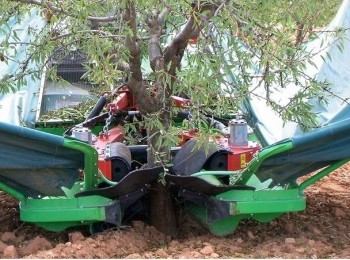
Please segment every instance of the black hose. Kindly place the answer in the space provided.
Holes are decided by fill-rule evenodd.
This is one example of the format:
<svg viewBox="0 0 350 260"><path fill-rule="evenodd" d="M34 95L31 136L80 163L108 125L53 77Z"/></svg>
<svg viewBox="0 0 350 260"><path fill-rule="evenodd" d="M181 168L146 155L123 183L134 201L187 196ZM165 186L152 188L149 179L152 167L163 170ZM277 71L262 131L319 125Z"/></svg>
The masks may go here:
<svg viewBox="0 0 350 260"><path fill-rule="evenodd" d="M182 110L177 113L177 117L183 119L190 120L192 117L191 113L187 111Z"/></svg>
<svg viewBox="0 0 350 260"><path fill-rule="evenodd" d="M90 113L87 117L85 121L86 121L99 115L101 111L102 111L108 100L105 96L101 96Z"/></svg>
<svg viewBox="0 0 350 260"><path fill-rule="evenodd" d="M106 112L102 114L88 119L83 122L82 125L84 127L88 127L88 128L92 127L96 124L100 122L102 122L110 115L108 114L110 113Z"/></svg>
<svg viewBox="0 0 350 260"><path fill-rule="evenodd" d="M206 116L206 120L208 125L213 127L221 131L225 129L227 126L223 123L218 120L208 116ZM191 120L192 118L192 117L191 113L187 111L182 110L177 113L177 117L182 118L180 119L184 119Z"/></svg>
<svg viewBox="0 0 350 260"><path fill-rule="evenodd" d="M221 122L210 117L206 117L206 120L209 125L210 126L211 126L221 131L222 131L226 128L225 124L221 123Z"/></svg>

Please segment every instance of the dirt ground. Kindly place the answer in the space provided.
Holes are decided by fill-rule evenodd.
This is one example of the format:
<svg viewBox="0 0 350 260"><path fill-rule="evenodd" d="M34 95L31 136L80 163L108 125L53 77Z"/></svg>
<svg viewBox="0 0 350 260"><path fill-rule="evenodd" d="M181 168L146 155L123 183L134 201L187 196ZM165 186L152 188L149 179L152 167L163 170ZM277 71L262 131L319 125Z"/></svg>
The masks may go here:
<svg viewBox="0 0 350 260"><path fill-rule="evenodd" d="M350 258L350 197L350 164L348 164L307 189L307 209L303 212L285 214L274 221L267 223L260 223L249 220L241 223L234 234L223 238L214 236L188 216L184 215L180 221L181 225L178 236L172 240L140 221L134 221L132 226L104 232L90 237L84 230L73 230L59 233L49 232L29 224L20 222L18 216L18 203L4 194L0 194L0 206L2 214L0 218L0 257L5 258L276 258Z"/></svg>

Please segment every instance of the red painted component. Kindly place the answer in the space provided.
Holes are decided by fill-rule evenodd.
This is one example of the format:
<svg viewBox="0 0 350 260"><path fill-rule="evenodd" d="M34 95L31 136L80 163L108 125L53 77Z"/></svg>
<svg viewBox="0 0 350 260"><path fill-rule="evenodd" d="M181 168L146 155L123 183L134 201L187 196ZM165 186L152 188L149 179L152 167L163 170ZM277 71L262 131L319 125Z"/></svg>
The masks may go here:
<svg viewBox="0 0 350 260"><path fill-rule="evenodd" d="M183 98L176 96L172 96L173 103L175 106L176 107L180 108L188 106L190 106L192 103L190 99Z"/></svg>
<svg viewBox="0 0 350 260"><path fill-rule="evenodd" d="M210 141L214 141L219 144L226 149L232 152L232 154L228 155L227 164L228 169L226 170L233 171L240 170L246 168L247 164L253 159L254 154L258 152L262 147L256 142L249 141L247 146L234 146L230 145L229 138L219 135L216 136L212 136ZM182 146L185 142L192 138L195 138L198 134L199 129L193 129L189 131L182 131L179 135L180 141L177 146ZM178 99L179 104L183 104L181 99Z"/></svg>
<svg viewBox="0 0 350 260"><path fill-rule="evenodd" d="M120 111L121 110L137 110L136 102L133 96L129 90L126 88L124 87L119 90L118 90L117 94L112 102L108 104L107 105L108 110L110 110L114 113L116 113Z"/></svg>
<svg viewBox="0 0 350 260"><path fill-rule="evenodd" d="M233 152L233 154L228 156L228 170L231 171L240 170L246 168L247 164L253 159L253 155L261 148L255 147L234 147Z"/></svg>
<svg viewBox="0 0 350 260"><path fill-rule="evenodd" d="M232 152L232 154L228 156L228 170L232 171L244 169L248 163L252 160L254 154L260 150L260 145L255 142L248 142L248 146L230 146L228 137L217 136L213 136L210 141L214 141L221 145ZM108 136L104 133L100 133L96 140L93 141L93 145L98 152L98 167L104 175L107 178L111 180L112 176L112 161L105 161L105 152L107 144L115 142L122 142L124 138L121 128L115 127L108 131ZM111 103L107 104L107 108L114 113L117 113L123 111L138 111L136 102L130 91L125 86L124 88L119 89ZM188 140L197 136L199 129L193 129L189 131L182 131L179 135L181 140L177 146L181 146ZM191 100L175 96L172 97L174 106L181 108L191 105Z"/></svg>
<svg viewBox="0 0 350 260"><path fill-rule="evenodd" d="M199 131L198 129L192 129L189 131L182 131L178 136L181 140L178 144L178 146L181 146L186 142L197 135Z"/></svg>
<svg viewBox="0 0 350 260"><path fill-rule="evenodd" d="M97 138L93 143L93 145L98 152L98 167L104 175L104 176L110 180L111 180L112 176L112 166L111 161L106 161L105 158L105 150L108 143L118 142L122 142L124 138L124 136L120 128L116 127L108 131L108 135L107 136L103 133L101 132L99 136Z"/></svg>
<svg viewBox="0 0 350 260"><path fill-rule="evenodd" d="M240 170L246 168L248 162L249 163L253 158L254 154L258 152L261 148L261 146L256 142L249 141L247 146L231 146L229 143L229 139L225 137L223 137L217 136L216 138L215 136L215 141L220 144L224 147L232 152L232 154L228 156L228 170L231 171Z"/></svg>
<svg viewBox="0 0 350 260"><path fill-rule="evenodd" d="M198 37L194 37L194 38L189 39L188 43L191 44L195 45L198 44Z"/></svg>
<svg viewBox="0 0 350 260"><path fill-rule="evenodd" d="M112 178L112 162L111 160L107 161L103 159L102 161L99 157L98 163L98 167L99 169L107 179L111 180Z"/></svg>
<svg viewBox="0 0 350 260"><path fill-rule="evenodd" d="M249 141L247 146L231 146L229 143L229 138L218 135L217 136L213 136L211 141L214 141L219 144L223 147L232 152L232 154L228 156L228 170L233 171L240 170L246 168L247 163L249 163L253 158L254 154L260 150L261 146L257 142L253 142ZM198 129L194 129L189 131L183 131L179 136L181 140L178 146L182 146L185 142L192 138L196 137L198 133Z"/></svg>

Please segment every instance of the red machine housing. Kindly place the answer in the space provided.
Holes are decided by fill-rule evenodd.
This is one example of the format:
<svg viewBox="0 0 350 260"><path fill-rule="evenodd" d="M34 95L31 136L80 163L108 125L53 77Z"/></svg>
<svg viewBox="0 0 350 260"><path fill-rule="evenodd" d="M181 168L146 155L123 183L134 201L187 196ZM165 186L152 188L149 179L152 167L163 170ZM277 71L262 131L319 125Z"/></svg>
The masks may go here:
<svg viewBox="0 0 350 260"><path fill-rule="evenodd" d="M228 163L227 161L228 169L229 171L233 171L240 170L246 168L248 162L249 163L253 158L254 154L258 152L261 148L261 147L258 143L253 141L249 141L247 146L233 146L229 144L229 138L223 137L219 137L215 138L216 142L220 144L227 149L233 153L228 155Z"/></svg>
<svg viewBox="0 0 350 260"><path fill-rule="evenodd" d="M101 132L97 138L93 143L93 145L98 152L98 167L107 179L112 180L112 160L106 160L105 152L108 144L116 142L122 142L124 138L124 135L120 127L114 127L105 132ZM134 111L138 111L136 104L135 99L127 88L123 87L124 88L119 89L117 93L114 97L114 99L111 103L107 104L107 108L111 113L115 114L123 112Z"/></svg>
<svg viewBox="0 0 350 260"><path fill-rule="evenodd" d="M254 154L260 150L260 145L256 142L249 141L247 145L241 146L234 146L230 144L229 137L224 137L220 135L213 136L211 141L214 141L233 153L227 156L227 170L234 171L244 169L248 163L252 160ZM112 161L105 157L105 153L107 145L116 142L122 142L124 138L121 128L117 126L105 132L101 132L97 138L93 141L93 145L98 152L98 167L107 179L112 180ZM108 110L115 114L120 112L137 111L138 109L135 101L128 89L122 87L118 92L113 101L107 105ZM184 131L178 135L182 140L177 146L182 146L185 142L194 137L198 136L198 129L193 129L189 131ZM191 104L191 100L178 97L173 97L174 106L179 107L184 107Z"/></svg>
<svg viewBox="0 0 350 260"><path fill-rule="evenodd" d="M257 153L261 148L260 144L254 141L249 141L247 145L240 146L236 146L230 145L229 137L224 137L219 135L212 137L211 141L215 141L218 144L232 153L233 154L228 154L227 163L227 171L233 171L240 170L246 168L247 164L253 159L255 153ZM198 133L198 130L194 129L190 131L184 131L180 136L181 139L180 146L190 139L195 137Z"/></svg>
<svg viewBox="0 0 350 260"><path fill-rule="evenodd" d="M115 127L108 131L108 134L103 133L101 132L97 138L93 145L98 152L98 167L99 169L104 175L107 179L112 180L112 161L110 160L106 160L105 152L107 145L107 144L115 142L122 142L124 138L124 136L120 128L119 127Z"/></svg>

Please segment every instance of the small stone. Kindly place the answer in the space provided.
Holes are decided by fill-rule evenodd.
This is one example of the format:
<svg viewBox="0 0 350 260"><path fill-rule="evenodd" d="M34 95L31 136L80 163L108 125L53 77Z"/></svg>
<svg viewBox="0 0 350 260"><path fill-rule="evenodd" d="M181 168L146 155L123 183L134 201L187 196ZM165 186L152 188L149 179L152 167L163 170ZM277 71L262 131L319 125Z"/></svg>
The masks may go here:
<svg viewBox="0 0 350 260"><path fill-rule="evenodd" d="M15 234L11 232L6 232L1 236L1 240L4 242L11 242L15 240L16 238Z"/></svg>
<svg viewBox="0 0 350 260"><path fill-rule="evenodd" d="M305 250L302 248L297 248L296 247L295 252L300 253L304 253Z"/></svg>
<svg viewBox="0 0 350 260"><path fill-rule="evenodd" d="M245 241L241 238L238 238L236 242L239 244L241 244Z"/></svg>
<svg viewBox="0 0 350 260"><path fill-rule="evenodd" d="M200 253L196 251L191 251L190 253L190 257L195 258L202 258L203 255Z"/></svg>
<svg viewBox="0 0 350 260"><path fill-rule="evenodd" d="M253 240L255 239L255 237L252 233L251 231L247 231L249 232L247 233L249 238Z"/></svg>
<svg viewBox="0 0 350 260"><path fill-rule="evenodd" d="M65 245L68 246L68 247L72 245L72 243L70 242L66 242Z"/></svg>
<svg viewBox="0 0 350 260"><path fill-rule="evenodd" d="M286 252L293 253L294 253L296 248L295 248L294 244L286 244L285 248Z"/></svg>
<svg viewBox="0 0 350 260"><path fill-rule="evenodd" d="M18 254L16 249L12 244L11 246L7 246L4 250L3 254L4 258L9 258L13 259L18 258Z"/></svg>
<svg viewBox="0 0 350 260"><path fill-rule="evenodd" d="M213 246L206 246L204 247L200 250L201 255L202 254L207 255L212 255L210 254L214 253L214 251L212 247Z"/></svg>
<svg viewBox="0 0 350 260"><path fill-rule="evenodd" d="M295 228L293 224L291 223L287 223L284 228L285 228L285 231L289 234L295 233L294 232Z"/></svg>
<svg viewBox="0 0 350 260"><path fill-rule="evenodd" d="M314 228L313 231L314 234L317 235L321 235L322 234L320 230L316 228Z"/></svg>
<svg viewBox="0 0 350 260"><path fill-rule="evenodd" d="M24 235L20 235L19 237L18 235L17 241L20 243L24 241L26 240L24 239L26 239Z"/></svg>
<svg viewBox="0 0 350 260"><path fill-rule="evenodd" d="M338 208L335 208L335 213L334 211L335 216L341 218L345 218L346 217L346 213L340 208L336 207Z"/></svg>
<svg viewBox="0 0 350 260"><path fill-rule="evenodd" d="M275 227L279 224L275 221L272 221L268 223L273 227Z"/></svg>
<svg viewBox="0 0 350 260"><path fill-rule="evenodd" d="M285 241L286 244L295 244L295 242L296 242L294 238L286 238Z"/></svg>
<svg viewBox="0 0 350 260"><path fill-rule="evenodd" d="M24 245L21 247L19 247L18 252L21 255L27 255L34 254L39 251L42 250L48 250L53 248L52 244L47 240L44 238L38 236L33 239L29 241Z"/></svg>
<svg viewBox="0 0 350 260"><path fill-rule="evenodd" d="M150 259L154 259L155 258L153 254L151 253L145 253L143 258Z"/></svg>
<svg viewBox="0 0 350 260"><path fill-rule="evenodd" d="M315 246L315 241L310 239L309 241L308 239L308 245L311 247Z"/></svg>
<svg viewBox="0 0 350 260"><path fill-rule="evenodd" d="M100 250L97 250L93 253L95 253L95 258L105 259L108 258L109 255L105 252ZM134 258L133 256L132 258Z"/></svg>
<svg viewBox="0 0 350 260"><path fill-rule="evenodd" d="M180 246L180 244L177 240L173 240L169 243L169 247L175 247L176 248Z"/></svg>
<svg viewBox="0 0 350 260"><path fill-rule="evenodd" d="M260 253L261 258L268 258L268 257L270 253L269 251L261 250L259 250L259 255Z"/></svg>
<svg viewBox="0 0 350 260"><path fill-rule="evenodd" d="M78 232L73 232L68 234L69 240L70 242L75 243L79 241L85 240L84 239L85 237L84 236L81 232L77 231Z"/></svg>
<svg viewBox="0 0 350 260"><path fill-rule="evenodd" d="M47 258L51 259L55 258L55 254L51 251L47 251L46 254L47 254Z"/></svg>
<svg viewBox="0 0 350 260"><path fill-rule="evenodd" d="M212 258L219 258L220 257L219 254L218 254L214 252L215 253L213 253L209 256Z"/></svg>
<svg viewBox="0 0 350 260"><path fill-rule="evenodd" d="M130 259L142 258L141 257L141 255L137 253L132 253L134 254L131 254L125 257L125 258Z"/></svg>
<svg viewBox="0 0 350 260"><path fill-rule="evenodd" d="M140 221L133 221L132 224L133 229L134 227L135 232L139 233L143 233L144 229L145 229L145 225L144 222Z"/></svg>
<svg viewBox="0 0 350 260"><path fill-rule="evenodd" d="M7 245L1 241L0 242L0 252L1 254L4 250L8 245Z"/></svg>
<svg viewBox="0 0 350 260"><path fill-rule="evenodd" d="M82 245L80 244L72 244L72 248L79 250L82 249Z"/></svg>
<svg viewBox="0 0 350 260"><path fill-rule="evenodd" d="M156 251L156 255L162 258L168 258L169 256L165 251L164 249L159 249Z"/></svg>

